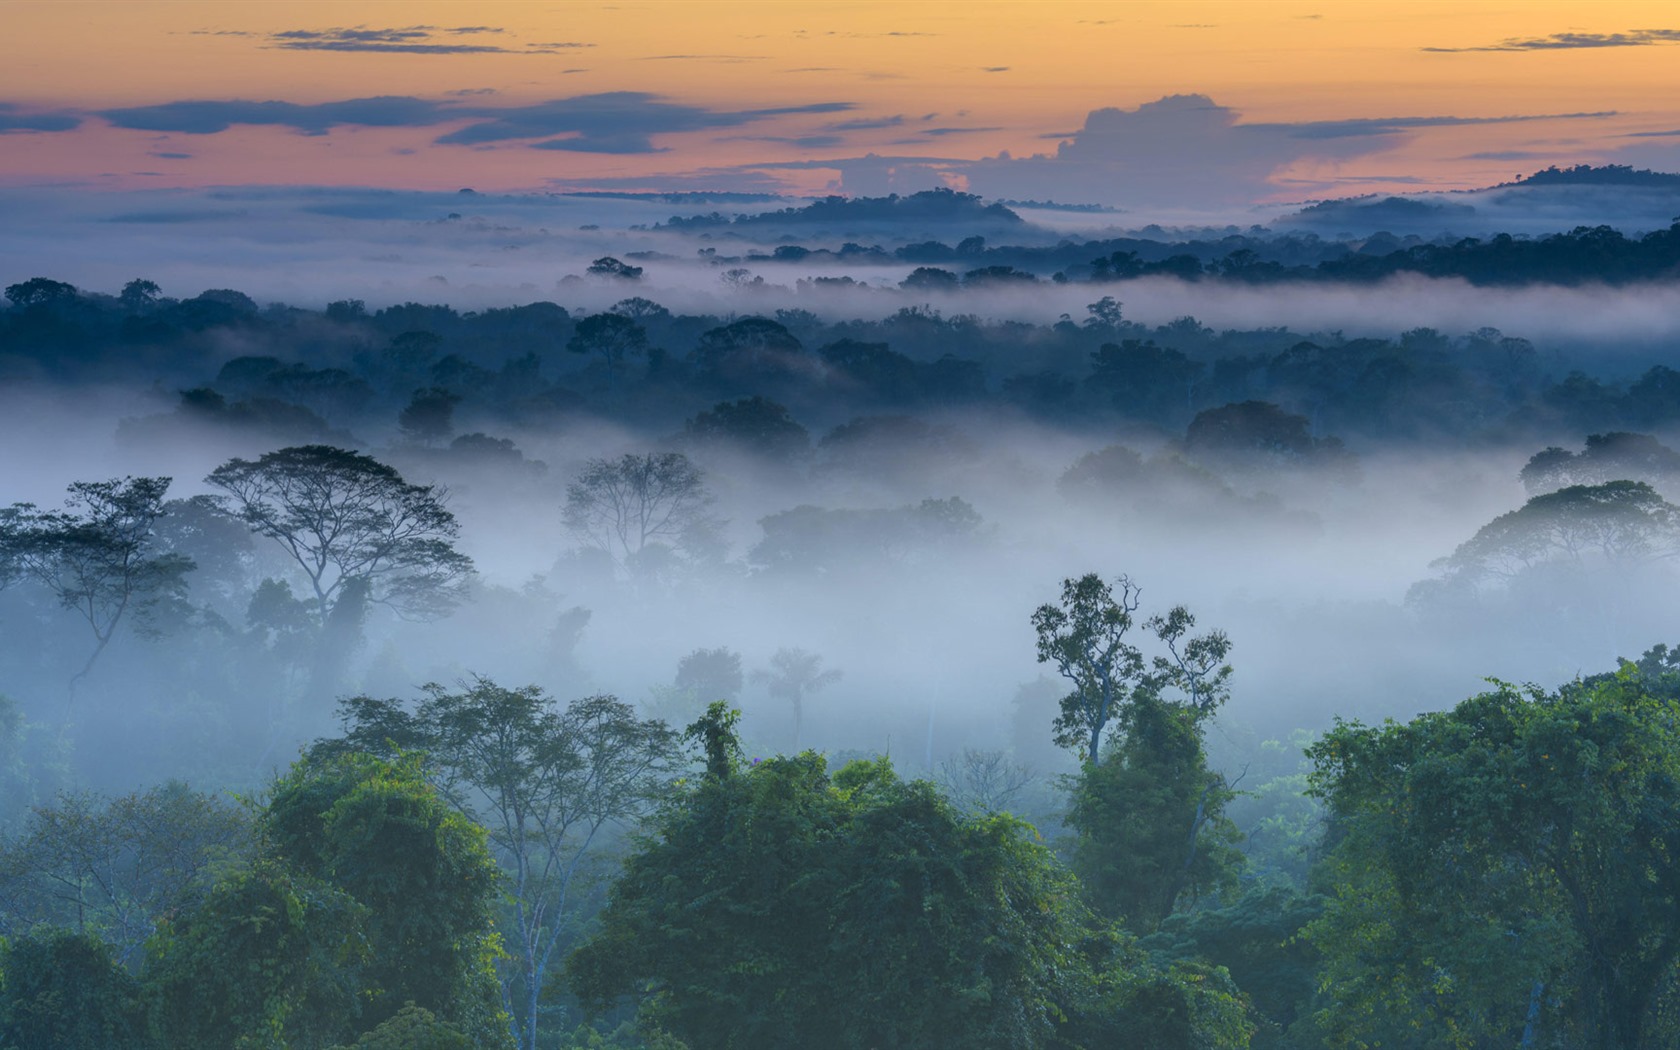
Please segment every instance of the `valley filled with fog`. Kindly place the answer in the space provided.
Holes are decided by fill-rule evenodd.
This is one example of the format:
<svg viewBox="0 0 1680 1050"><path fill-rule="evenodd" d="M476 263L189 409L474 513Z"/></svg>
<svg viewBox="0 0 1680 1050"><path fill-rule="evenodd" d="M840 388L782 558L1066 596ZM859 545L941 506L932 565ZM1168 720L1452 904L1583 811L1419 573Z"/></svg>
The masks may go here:
<svg viewBox="0 0 1680 1050"><path fill-rule="evenodd" d="M254 189L87 195L0 191L11 233L0 263L0 636L0 830L21 828L30 809L80 791L116 795L179 779L202 791L261 794L314 742L374 732L370 714L487 682L540 689L561 702L610 694L672 730L718 733L713 700L735 707L744 761L815 750L832 764L877 756L970 802L994 791L1061 849L1079 751L1052 738L1072 677L1048 655L1038 616L1091 573L1136 603L1130 644L1163 658L1175 607L1229 643L1228 699L1202 713L1208 767L1230 784L1234 842L1263 877L1301 888L1323 809L1305 796L1304 749L1349 718L1372 724L1445 710L1498 681L1557 689L1672 641L1680 516L1680 226L1650 222L1676 194L1664 181L1617 198L1619 171L1557 173L1457 200L1369 200L1272 209L1225 227L1164 226L1118 212L990 203L949 191L854 201L655 194L516 196Z"/></svg>
<svg viewBox="0 0 1680 1050"><path fill-rule="evenodd" d="M415 621L372 607L331 694L307 696L281 672L197 681L251 625L245 605L263 579L298 582L279 545L238 525L170 540L200 565L185 576L180 622L150 638L124 623L71 701L67 681L85 658L75 619L25 580L0 597L11 610L6 694L73 748L70 778L111 789L162 775L172 733L228 732L233 748L209 747L232 784L263 776L328 727L335 696L360 691L400 694L474 673L669 707L678 660L695 649L729 648L750 672L782 647L808 649L845 674L808 711L809 741L833 749L883 752L930 770L961 746L1031 749L1011 728L1040 674L1025 616L1071 575L1131 576L1149 608L1183 605L1233 637L1238 684L1224 719L1242 737L1324 726L1332 716L1403 716L1450 702L1489 676L1554 683L1636 654L1663 636L1666 550L1634 565L1575 549L1516 579L1487 576L1452 601L1428 595L1457 548L1529 497L1518 471L1547 446L1581 451L1589 434L1638 432L1669 441L1680 416L1665 352L1680 317L1670 283L1487 285L1404 272L1372 281L1246 280L1235 274L1050 275L989 261L1080 247L1001 208L935 194L883 202L882 214L734 201L704 222L671 221L666 199L480 202L467 192L422 203L463 209L427 224L408 217L422 202L340 194L302 206L322 223L353 199L355 251L295 215L297 195L242 193L204 209L114 217L153 230L212 224L201 250L218 254L217 209L266 245L225 292L178 285L191 253L174 252L151 290L123 292L142 257L78 264L73 299L9 304L1 437L15 455L0 500L55 507L70 482L168 476L168 500L227 497L204 479L224 461L312 443L357 450L438 491L477 571L446 617ZM701 542L672 533L649 541L661 563L566 526L567 490L592 461L675 452L693 466ZM787 746L789 714L750 683L739 692L750 737L768 750ZM1245 432L1185 440L1199 415L1254 400L1277 408ZM1361 245L1225 232L1226 241L1337 258ZM623 319L615 359L581 324L604 314ZM549 220L605 219L570 234L528 225L539 211ZM138 733L161 748L90 760ZM409 275L431 267L458 275L428 284ZM1672 486L1665 460L1639 479ZM115 243L134 252L149 242L127 230ZM716 408L763 402L720 421ZM253 233L274 206L274 235Z"/></svg>

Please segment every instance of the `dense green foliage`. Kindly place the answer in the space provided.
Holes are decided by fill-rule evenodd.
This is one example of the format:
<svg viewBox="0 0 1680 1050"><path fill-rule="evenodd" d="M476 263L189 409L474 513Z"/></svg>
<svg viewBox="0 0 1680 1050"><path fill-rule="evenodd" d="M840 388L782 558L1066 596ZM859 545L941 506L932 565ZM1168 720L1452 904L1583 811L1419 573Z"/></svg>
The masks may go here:
<svg viewBox="0 0 1680 1050"><path fill-rule="evenodd" d="M571 955L567 974L585 1000L602 1007L625 995L640 1000L642 1013L692 1047L975 1047L1139 1045L1244 1045L1248 1033L1242 1008L1219 974L1154 970L1122 936L1106 931L1083 909L1077 884L1021 822L1010 816L964 817L925 782L900 781L886 760L851 763L831 775L821 757L810 753L742 766L734 756L731 720L720 702L694 728L708 756L706 776L671 804L643 849L629 859L602 917L601 933Z"/></svg>
<svg viewBox="0 0 1680 1050"><path fill-rule="evenodd" d="M1311 927L1340 1007L1324 1013L1324 1028L1342 1045L1366 1045L1421 1026L1439 1044L1477 1046L1542 1029L1552 1044L1625 1050L1674 1045L1672 1010L1680 942L1680 704L1630 666L1613 678L1551 694L1506 686L1404 725L1341 725L1314 747L1316 789L1327 799L1341 836L1330 859L1337 889L1326 915Z"/></svg>
<svg viewBox="0 0 1680 1050"><path fill-rule="evenodd" d="M295 869L336 886L367 909L361 930L370 954L360 973L362 1025L383 1023L405 1003L418 1003L458 1022L482 1042L505 1026L493 969L496 950L490 926L499 873L487 849L485 830L449 808L420 774L417 757L392 764L362 756L351 755L299 765L277 783L262 822L277 856Z"/></svg>
<svg viewBox="0 0 1680 1050"><path fill-rule="evenodd" d="M146 1046L144 1021L138 1007L138 982L115 962L107 945L91 934L61 930L0 942L0 1046L48 1050L142 1050Z"/></svg>

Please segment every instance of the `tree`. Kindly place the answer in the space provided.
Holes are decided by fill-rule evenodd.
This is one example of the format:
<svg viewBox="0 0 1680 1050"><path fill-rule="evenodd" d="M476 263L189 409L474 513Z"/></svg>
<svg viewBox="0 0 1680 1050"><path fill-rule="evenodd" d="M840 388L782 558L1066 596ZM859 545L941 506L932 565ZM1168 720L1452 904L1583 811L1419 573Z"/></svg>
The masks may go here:
<svg viewBox="0 0 1680 1050"><path fill-rule="evenodd" d="M42 512L27 504L16 504L0 518L0 545L10 549L15 566L54 593L62 605L85 619L95 638L94 649L72 683L89 673L131 608L142 625L162 604L182 598L193 561L178 554L155 551L155 525L165 513L165 496L171 479L164 477L129 477L107 481L71 483L64 511Z"/></svg>
<svg viewBox="0 0 1680 1050"><path fill-rule="evenodd" d="M793 748L797 753L800 745L804 703L807 696L842 679L842 672L837 669L822 669L822 656L799 648L780 648L772 655L769 669L754 672L754 680L764 685L772 698L787 702L791 707L793 715Z"/></svg>
<svg viewBox="0 0 1680 1050"><path fill-rule="evenodd" d="M1675 992L1675 965L1680 956L1680 703L1630 664L1614 677L1549 693L1502 684L1449 710L1377 727L1342 722L1311 749L1314 790L1325 799L1342 836L1332 858L1337 893L1325 918L1310 929L1351 1005L1342 1026L1352 1039L1385 1024L1432 1024L1463 1033L1462 1044L1485 1040L1534 1045L1536 1028L1555 1033L1555 1043L1604 1050L1672 1045L1677 1033L1657 1005Z"/></svg>
<svg viewBox="0 0 1680 1050"><path fill-rule="evenodd" d="M161 292L159 285L148 279L134 279L124 285L119 296L119 301L124 308L131 312L140 312L157 305Z"/></svg>
<svg viewBox="0 0 1680 1050"><path fill-rule="evenodd" d="M596 872L591 869L605 836L646 812L661 793L673 758L674 736L662 722L637 719L631 707L609 696L589 697L562 708L535 686L509 690L486 678L474 678L457 692L429 684L416 704L358 696L343 703L346 738L334 746L378 752L398 747L423 747L441 793L458 811L487 825L490 847L506 871L506 893L512 913L505 928L514 971L503 984L526 1050L534 1050L539 1036L540 999L554 954L573 934L574 895Z"/></svg>
<svg viewBox="0 0 1680 1050"><path fill-rule="evenodd" d="M276 783L261 823L275 855L295 870L346 893L365 909L360 929L369 953L360 971L361 1027L371 1027L392 1018L406 1002L430 1009L482 1039L505 1040L508 1027L494 976L495 943L491 925L500 875L486 845L486 830L454 810L422 776L418 754L389 761L350 752L301 761Z"/></svg>
<svg viewBox="0 0 1680 1050"><path fill-rule="evenodd" d="M719 702L695 728L707 755L707 775L663 815L654 833L627 863L596 934L567 960L567 980L587 1004L599 1009L626 995L638 999L643 1014L697 1050L730 1047L784 1047L957 1046L983 1048L1048 1045L1087 970L1079 951L1087 936L1072 883L1024 824L1006 816L963 818L926 782L903 783L885 760L852 763L832 775L814 752L739 768L728 706Z"/></svg>
<svg viewBox="0 0 1680 1050"><path fill-rule="evenodd" d="M614 257L609 256L596 259L588 267L586 271L589 275L622 280L637 280L643 275L643 268L625 263Z"/></svg>
<svg viewBox="0 0 1680 1050"><path fill-rule="evenodd" d="M622 313L608 312L589 316L578 322L566 345L568 352L583 354L593 354L601 358L607 370L609 382L616 383L618 373L627 357L645 355L648 351L648 341L644 327L630 316Z"/></svg>
<svg viewBox="0 0 1680 1050"><path fill-rule="evenodd" d="M689 691L707 703L719 700L735 700L744 684L740 654L723 647L711 649L700 648L693 651L679 661L674 683L676 688Z"/></svg>
<svg viewBox="0 0 1680 1050"><path fill-rule="evenodd" d="M1007 812L1017 797L1038 778L1028 766L1012 761L1007 751L964 747L958 756L940 763L939 781L948 798L962 810L983 815Z"/></svg>
<svg viewBox="0 0 1680 1050"><path fill-rule="evenodd" d="M638 296L632 296L614 303L608 310L613 313L619 314L637 321L649 320L660 321L668 320L671 316L669 310L653 300Z"/></svg>
<svg viewBox="0 0 1680 1050"><path fill-rule="evenodd" d="M415 391L408 406L399 413L398 422L404 436L415 443L430 445L447 439L453 431L453 411L462 399L459 395L443 388L433 387Z"/></svg>
<svg viewBox="0 0 1680 1050"><path fill-rule="evenodd" d="M710 548L717 523L707 512L713 500L703 486L704 473L680 452L626 454L615 460L600 458L589 460L577 478L568 486L563 522L578 542L611 556L614 562L634 572L656 547L696 555Z"/></svg>
<svg viewBox="0 0 1680 1050"><path fill-rule="evenodd" d="M148 944L144 989L150 1029L158 1043L174 1050L241 1050L261 1048L322 1048L355 1036L362 968L368 950L362 931L366 910L343 891L267 860L220 882L201 905L170 918Z"/></svg>
<svg viewBox="0 0 1680 1050"><path fill-rule="evenodd" d="M366 455L324 445L283 448L252 461L234 458L216 469L205 481L229 494L230 508L256 532L276 541L298 567L309 584L317 628L326 629L335 614L359 619L358 601L385 604L401 615L425 620L446 614L461 598L464 583L472 573L472 561L454 548L458 525L439 488L407 484L395 470Z"/></svg>
<svg viewBox="0 0 1680 1050"><path fill-rule="evenodd" d="M0 1046L46 1050L143 1050L146 1046L144 1019L138 1007L138 982L112 958L108 947L93 935L59 930L0 941Z"/></svg>
<svg viewBox="0 0 1680 1050"><path fill-rule="evenodd" d="M109 946L119 964L130 965L160 920L205 898L219 869L251 859L254 846L246 813L224 800L193 791L179 782L170 783L110 800L93 794L64 795L54 805L35 808L16 833L0 844L0 933L16 935L40 928L63 928L98 938Z"/></svg>
<svg viewBox="0 0 1680 1050"><path fill-rule="evenodd" d="M1191 637L1196 619L1181 605L1144 622L1167 652L1146 662L1143 652L1124 639L1134 626L1142 590L1124 575L1112 587L1096 573L1063 580L1061 603L1041 605L1032 615L1039 663L1051 663L1075 688L1061 701L1062 712L1055 722L1056 743L1076 751L1087 764L1098 759L1105 731L1118 720L1123 724L1137 703L1148 700L1186 709L1197 724L1211 714L1228 698L1231 667L1224 662L1232 644L1222 630ZM1171 701L1168 691L1176 691L1181 698Z"/></svg>
<svg viewBox="0 0 1680 1050"><path fill-rule="evenodd" d="M1067 822L1079 832L1073 861L1099 911L1151 930L1172 911L1183 894L1231 885L1240 859L1232 847L1236 832L1222 811L1232 795L1222 776L1207 769L1201 726L1227 699L1232 668L1225 662L1231 643L1221 630L1192 637L1195 619L1182 605L1144 621L1166 652L1146 661L1142 650L1126 641L1141 601L1141 590L1127 577L1119 577L1116 591L1095 573L1064 581L1060 605L1042 605L1033 614L1040 662L1051 663L1075 688L1063 698L1055 726L1056 742L1077 752L1083 760ZM1118 744L1104 738L1110 726L1119 726Z"/></svg>
<svg viewBox="0 0 1680 1050"><path fill-rule="evenodd" d="M1064 579L1060 605L1042 604L1030 617L1037 635L1038 663L1050 663L1075 687L1062 701L1062 712L1055 721L1055 740L1062 746L1075 750L1088 763L1097 761L1104 733L1141 683L1146 666L1142 652L1124 639L1134 625L1134 616L1140 604L1140 589L1123 575L1111 586L1093 572L1076 579Z"/></svg>
<svg viewBox="0 0 1680 1050"><path fill-rule="evenodd" d="M1171 347L1160 347L1151 340L1126 339L1119 344L1105 343L1091 355L1092 370L1085 385L1106 394L1113 405L1126 417L1166 424L1185 418L1193 408L1197 384L1207 367Z"/></svg>
<svg viewBox="0 0 1680 1050"><path fill-rule="evenodd" d="M1595 486L1618 480L1645 482L1658 489L1673 488L1680 479L1680 453L1665 446L1649 435L1620 432L1588 435L1583 452L1576 453L1554 446L1535 454L1521 470L1519 477L1531 497L1573 486Z"/></svg>
<svg viewBox="0 0 1680 1050"><path fill-rule="evenodd" d="M684 426L685 436L697 444L725 444L770 460L789 461L808 455L811 443L808 431L794 420L786 407L760 395L731 402L721 402L687 421Z"/></svg>
<svg viewBox="0 0 1680 1050"><path fill-rule="evenodd" d="M693 359L702 371L727 384L760 386L768 380L781 381L796 373L809 374L809 362L799 339L781 323L764 317L745 317L707 331L701 334Z"/></svg>
<svg viewBox="0 0 1680 1050"><path fill-rule="evenodd" d="M71 284L41 277L37 277L5 287L4 294L18 309L44 308L73 302L78 299L77 289Z"/></svg>
<svg viewBox="0 0 1680 1050"><path fill-rule="evenodd" d="M1310 434L1308 418L1288 412L1273 403L1252 400L1200 411L1187 426L1184 448L1193 456L1244 464L1260 463L1285 464L1337 463L1347 456L1337 438L1315 438Z"/></svg>
<svg viewBox="0 0 1680 1050"><path fill-rule="evenodd" d="M354 1043L338 1050L475 1050L474 1043L456 1025L440 1020L430 1011L410 1003L393 1016L365 1034Z"/></svg>
<svg viewBox="0 0 1680 1050"><path fill-rule="evenodd" d="M1523 507L1494 518L1443 562L1449 573L1475 581L1490 578L1508 579L1544 563L1560 562L1579 568L1596 561L1625 569L1680 555L1680 507L1670 504L1646 483L1625 480L1596 485L1573 485L1530 498Z"/></svg>
<svg viewBox="0 0 1680 1050"><path fill-rule="evenodd" d="M1197 708L1163 702L1151 689L1131 698L1124 715L1124 734L1093 763L1086 763L1074 784L1067 824L1078 832L1072 864L1096 910L1107 917L1125 920L1129 927L1146 933L1155 930L1187 893L1194 900L1211 891L1234 888L1243 858L1234 845L1242 838L1223 810L1234 795L1223 776L1207 768Z"/></svg>
<svg viewBox="0 0 1680 1050"><path fill-rule="evenodd" d="M922 266L916 268L900 282L900 288L907 290L921 292L956 292L960 287L961 281L955 273L941 268Z"/></svg>

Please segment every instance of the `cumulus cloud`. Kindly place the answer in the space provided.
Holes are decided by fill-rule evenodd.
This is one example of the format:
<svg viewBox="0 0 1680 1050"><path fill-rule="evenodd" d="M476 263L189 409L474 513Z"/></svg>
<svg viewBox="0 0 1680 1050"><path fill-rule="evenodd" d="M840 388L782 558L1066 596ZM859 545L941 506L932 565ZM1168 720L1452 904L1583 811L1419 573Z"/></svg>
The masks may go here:
<svg viewBox="0 0 1680 1050"><path fill-rule="evenodd" d="M987 196L1087 201L1125 205L1167 203L1223 205L1253 200L1272 191L1271 176L1292 163L1309 158L1340 160L1386 151L1409 133L1428 128L1551 120L1595 119L1614 115L1608 112L1480 117L1443 115L1367 118L1286 123L1244 123L1237 111L1202 95L1172 95L1130 110L1109 108L1092 111L1080 131L1061 143L1054 154L1015 159L1006 154L953 167L973 189Z"/></svg>

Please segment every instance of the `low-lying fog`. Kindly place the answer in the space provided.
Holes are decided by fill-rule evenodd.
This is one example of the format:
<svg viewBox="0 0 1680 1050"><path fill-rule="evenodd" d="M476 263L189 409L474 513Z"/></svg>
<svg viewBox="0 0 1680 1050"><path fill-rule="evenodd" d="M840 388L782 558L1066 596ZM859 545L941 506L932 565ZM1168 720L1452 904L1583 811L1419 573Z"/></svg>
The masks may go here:
<svg viewBox="0 0 1680 1050"><path fill-rule="evenodd" d="M1474 609L1407 599L1409 590L1489 520L1524 504L1518 471L1538 447L1528 440L1349 446L1357 466L1161 471L1096 494L1057 482L1081 457L1117 442L1170 466L1172 434L1033 420L1001 410L917 410L941 437L850 461L769 462L714 448L686 448L701 468L721 542L706 554L638 575L583 553L561 520L567 487L590 459L676 448L675 426L637 428L577 410L556 427L495 426L525 459L477 462L402 443L390 419L352 427L361 448L417 483L442 485L481 576L470 600L445 619L421 624L374 611L338 691L409 695L422 683L483 674L507 684L540 683L562 697L609 691L685 722L705 699L672 690L679 659L701 647L740 653L748 742L766 752L792 746L791 714L751 677L782 647L810 650L844 677L807 700L802 745L888 752L916 771L965 746L1004 747L1046 764L1055 690L1041 688L1029 615L1069 577L1093 571L1142 585L1142 616L1181 604L1234 640L1235 689L1221 724L1232 739L1323 727L1335 716L1375 719L1446 706L1477 690L1486 676L1552 685L1675 637L1669 576L1655 568L1492 596ZM914 296L896 289L907 265L712 264L700 251L739 255L756 246L646 228L677 213L729 207L570 198L519 202L462 195L316 194L84 197L7 190L3 283L44 275L109 295L139 276L184 299L210 286L319 309L330 300L365 299L370 309L411 300L470 309L551 299L580 317L634 294L677 311L743 316L801 308L826 319L886 317L909 305L1048 325L1109 293L1123 300L1127 319L1152 325L1190 314L1213 329L1274 327L1390 338L1424 326L1455 334L1490 326L1533 340L1554 371L1580 360L1611 376L1651 364L1680 332L1680 287L1478 289L1461 282L1405 277L1370 286L1252 286L1152 277L1100 286L1044 283L1013 290ZM89 643L73 613L23 601L17 588L0 595L5 693L38 725L40 746L73 749L69 781L110 789L161 779L183 764L233 784L257 784L310 737L332 730L331 698L303 695L300 678L279 663L216 664L202 623L152 638L124 629L85 680L68 687ZM0 502L58 506L68 482L167 474L173 499L214 492L202 479L231 456L259 456L283 441L123 422L170 413L191 377L160 375L138 386L70 387L20 379L0 389ZM258 539L188 600L209 605L238 633L251 587L286 568L270 540ZM645 267L635 284L575 276L605 254ZM801 533L783 515L803 506L856 514L812 515ZM799 418L815 439L847 416ZM851 276L862 287L816 288L818 276Z"/></svg>
<svg viewBox="0 0 1680 1050"><path fill-rule="evenodd" d="M0 189L0 220L6 223L7 243L0 255L0 283L43 275L112 294L137 276L158 282L165 295L187 298L207 288L238 288L262 303L279 302L318 309L335 300L360 299L373 308L411 301L477 309L552 300L574 310L600 311L630 293L653 299L676 313L769 313L778 309L807 309L827 319L884 316L906 306L929 305L944 312L1044 324L1068 314L1078 321L1096 292L1088 285L1051 283L971 292L903 291L897 286L915 267L887 256L850 258L843 262L748 260L790 243L837 251L847 242L889 247L939 238L955 245L968 231L952 227L830 229L774 226L679 232L662 226L675 217L714 213L729 216L804 202L529 195L450 194L348 189L250 189L93 193L38 189ZM1680 337L1680 286L1477 288L1463 281L1406 275L1372 285L1251 285L1154 277L1114 282L1095 291L1124 300L1128 318L1153 325L1189 314L1215 328L1287 325L1297 330L1381 336L1423 326L1455 333L1487 326L1547 339L1554 349L1582 342L1648 348ZM991 236L991 243L1042 245L1119 235L1116 214L1021 210L1028 221ZM611 255L644 268L633 289L618 281L584 276L592 260ZM1529 213L1535 232L1568 230L1575 214L1555 205ZM816 281L848 277L858 284L838 288ZM1245 217L1253 223L1278 218L1274 211ZM1446 225L1425 234L1450 235Z"/></svg>
<svg viewBox="0 0 1680 1050"><path fill-rule="evenodd" d="M1050 709L1040 706L1042 740L1023 740L1014 715L1017 692L1046 670L1035 662L1029 614L1073 574L1130 575L1142 588L1145 615L1181 603L1235 640L1236 685L1224 724L1271 736L1326 725L1334 715L1371 719L1440 707L1477 690L1485 676L1550 683L1602 669L1672 634L1672 606L1664 593L1625 587L1615 620L1506 603L1466 620L1405 604L1408 588L1490 519L1523 503L1516 475L1527 452L1366 452L1357 479L1281 475L1228 478L1239 493L1272 493L1277 499L1210 498L1206 491L1138 488L1093 503L1058 491L1057 477L1099 443L1086 436L975 416L944 419L974 443L957 461L900 460L882 475L801 473L719 456L698 456L727 540L726 560L635 583L572 553L576 543L560 522L566 484L588 458L663 447L660 438L604 427L508 436L548 470L431 469L413 451L370 449L414 481L444 484L461 523L461 544L483 574L476 598L439 623L417 624L375 614L343 690L407 695L425 681L454 682L476 672L509 683L539 682L562 696L613 691L681 720L693 717L696 700L668 696L680 658L698 648L729 647L750 674L784 646L814 651L845 677L807 702L803 745L891 752L914 769L961 746L1012 747L1045 759ZM261 714L240 709L274 683L239 683L222 695L183 696L181 639L149 640L125 634L75 695L84 748L113 748L115 757L84 774L124 782L168 775L171 733L217 749L223 776L261 778L254 764L282 764L298 742L240 725ZM20 403L30 392L9 392L0 408L0 439L12 451L1 498L53 505L64 482L124 475L173 475L175 497L211 491L200 480L231 452L202 443L116 444L116 416L147 411L146 398ZM801 506L885 510L956 496L978 513L979 527L894 548L880 536L829 537L804 551L807 562L778 568L751 557L766 517ZM8 691L33 718L56 722L74 666L12 657ZM767 751L791 746L789 713L751 681L739 695L752 744ZM295 736L329 731L327 705L311 698L284 729ZM572 650L554 636L565 611L580 606L591 612ZM281 567L259 538L262 572Z"/></svg>

